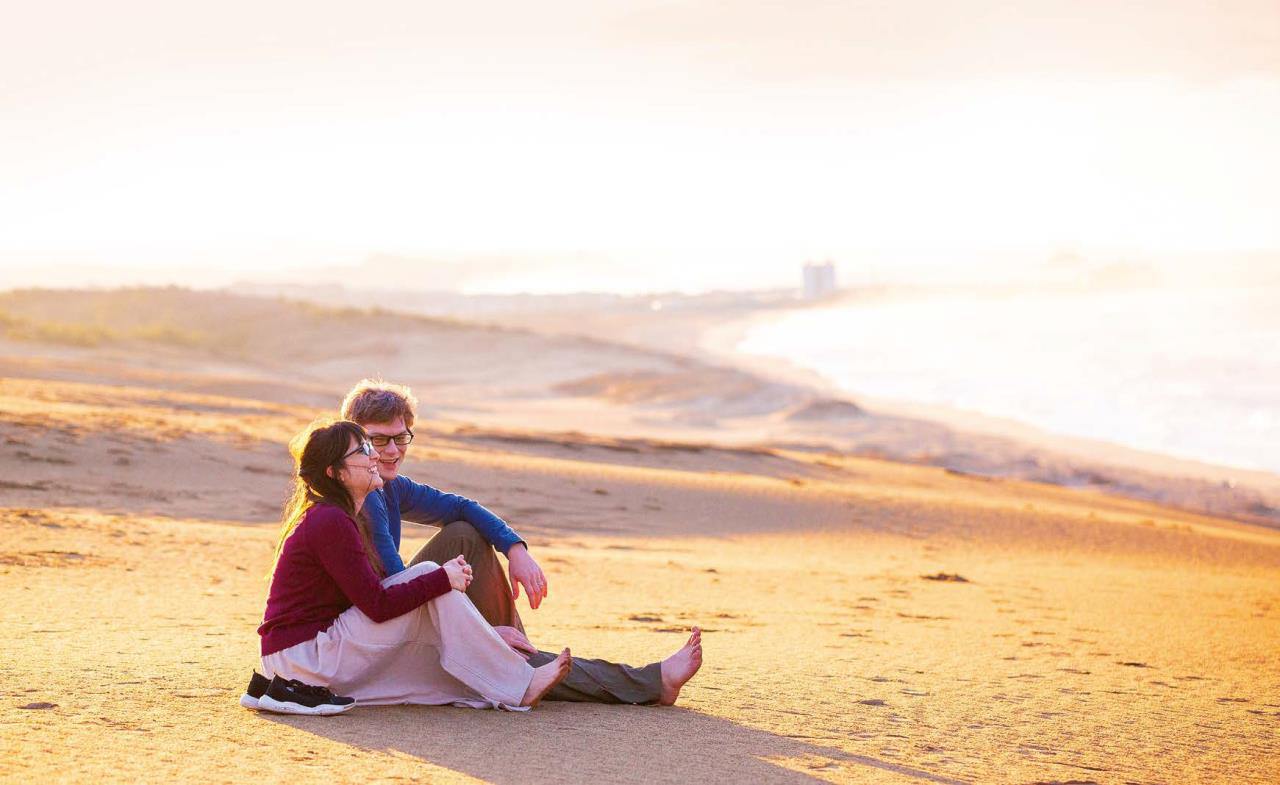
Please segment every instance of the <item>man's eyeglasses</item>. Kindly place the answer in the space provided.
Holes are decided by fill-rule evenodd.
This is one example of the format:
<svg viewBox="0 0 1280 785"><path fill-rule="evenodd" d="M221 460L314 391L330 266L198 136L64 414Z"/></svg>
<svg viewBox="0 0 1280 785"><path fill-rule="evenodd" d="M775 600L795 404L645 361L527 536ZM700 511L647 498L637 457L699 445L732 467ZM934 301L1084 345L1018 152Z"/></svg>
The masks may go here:
<svg viewBox="0 0 1280 785"><path fill-rule="evenodd" d="M375 457L376 452L372 444L367 440L362 440L356 448L343 455L340 460L344 460L349 457L357 453L361 453L370 458Z"/></svg>
<svg viewBox="0 0 1280 785"><path fill-rule="evenodd" d="M389 442L393 442L398 446L407 446L413 441L414 435L410 429L403 432L392 436L377 434L370 435L370 440L373 446L377 448L382 448L387 446Z"/></svg>

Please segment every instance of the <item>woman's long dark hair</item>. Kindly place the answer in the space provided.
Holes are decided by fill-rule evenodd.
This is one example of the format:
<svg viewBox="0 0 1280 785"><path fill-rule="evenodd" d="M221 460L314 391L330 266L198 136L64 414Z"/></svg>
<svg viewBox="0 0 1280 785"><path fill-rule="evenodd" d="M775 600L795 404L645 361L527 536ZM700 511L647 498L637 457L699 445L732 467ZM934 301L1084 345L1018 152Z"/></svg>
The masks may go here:
<svg viewBox="0 0 1280 785"><path fill-rule="evenodd" d="M277 563L286 541L296 528L308 510L320 503L327 503L340 508L355 520L370 564L376 575L385 576L385 570L374 549L368 523L364 516L356 514L356 505L349 492L336 477L342 468L343 456L349 451L352 437L358 442L369 439L366 430L356 423L344 420L316 422L292 439L289 446L295 461L295 477L293 490L283 509L281 530L275 553Z"/></svg>

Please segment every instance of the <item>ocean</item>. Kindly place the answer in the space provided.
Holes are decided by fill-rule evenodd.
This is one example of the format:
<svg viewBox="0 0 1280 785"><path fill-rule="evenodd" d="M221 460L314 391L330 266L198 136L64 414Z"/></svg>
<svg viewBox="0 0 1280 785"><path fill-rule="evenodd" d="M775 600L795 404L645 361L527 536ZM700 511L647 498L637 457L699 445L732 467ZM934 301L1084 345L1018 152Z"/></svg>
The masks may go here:
<svg viewBox="0 0 1280 785"><path fill-rule="evenodd" d="M1280 288L1203 288L1094 291L1031 291L1014 294L959 294L840 300L837 304L792 310L776 320L751 324L735 348L741 353L783 359L816 372L850 394L941 406L1021 421L1052 433L1097 439L1144 450L1226 466L1280 472Z"/></svg>

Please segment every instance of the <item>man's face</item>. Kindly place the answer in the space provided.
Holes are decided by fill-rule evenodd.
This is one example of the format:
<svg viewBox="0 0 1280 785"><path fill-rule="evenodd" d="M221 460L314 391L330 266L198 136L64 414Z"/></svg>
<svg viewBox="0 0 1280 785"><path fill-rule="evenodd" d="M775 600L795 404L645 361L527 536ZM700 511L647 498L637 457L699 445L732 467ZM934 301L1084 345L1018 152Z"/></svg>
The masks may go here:
<svg viewBox="0 0 1280 785"><path fill-rule="evenodd" d="M389 483L397 477L400 465L404 458L409 445L400 446L389 440L385 446L374 446L378 452L377 465L379 474L385 484ZM362 424L371 437L377 436L394 437L408 432L402 417L389 422L381 423L366 423Z"/></svg>

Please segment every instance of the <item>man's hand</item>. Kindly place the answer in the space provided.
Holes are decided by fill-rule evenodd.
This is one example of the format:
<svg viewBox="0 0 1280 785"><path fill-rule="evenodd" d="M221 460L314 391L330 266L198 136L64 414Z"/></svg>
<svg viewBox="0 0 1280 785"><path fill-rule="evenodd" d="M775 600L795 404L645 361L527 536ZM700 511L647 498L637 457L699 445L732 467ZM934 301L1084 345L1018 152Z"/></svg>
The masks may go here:
<svg viewBox="0 0 1280 785"><path fill-rule="evenodd" d="M525 589L531 609L537 609L544 598L548 597L548 588L546 579L541 568L529 553L524 543L517 543L508 550L508 568L513 600L519 600L521 585Z"/></svg>
<svg viewBox="0 0 1280 785"><path fill-rule="evenodd" d="M527 660L530 656L538 651L522 632L511 626L495 626L494 629L507 645Z"/></svg>

